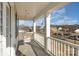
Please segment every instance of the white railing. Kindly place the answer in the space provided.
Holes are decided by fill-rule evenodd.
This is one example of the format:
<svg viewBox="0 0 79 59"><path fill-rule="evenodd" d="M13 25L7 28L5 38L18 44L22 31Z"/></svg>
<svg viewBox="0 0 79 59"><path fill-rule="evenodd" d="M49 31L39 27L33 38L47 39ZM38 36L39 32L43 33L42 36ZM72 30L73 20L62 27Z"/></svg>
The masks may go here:
<svg viewBox="0 0 79 59"><path fill-rule="evenodd" d="M40 45L44 46L44 35L40 35L42 34L35 33L34 36L34 40L38 41L40 44Z"/></svg>
<svg viewBox="0 0 79 59"><path fill-rule="evenodd" d="M51 51L50 51L53 55L58 56L79 56L79 45L66 41L56 38L50 38L51 40Z"/></svg>
<svg viewBox="0 0 79 59"><path fill-rule="evenodd" d="M62 40L57 38L49 37L50 40L51 38L51 44L50 42L51 46L51 51L49 51L52 55L59 56L79 56L79 45L77 44L72 43L68 41ZM40 45L45 46L44 43L44 36L41 35L37 33L36 32L34 37L36 38L34 40L38 41L40 44Z"/></svg>
<svg viewBox="0 0 79 59"><path fill-rule="evenodd" d="M50 40L51 38L51 44L50 42L51 46L51 52L50 50L51 54L52 54L56 56L79 56L79 45L73 43L63 40L56 38L52 38L51 36ZM40 44L40 45L44 46L44 36L41 35L37 33L34 34L35 35L34 38L34 40L38 41ZM34 33L25 33L28 34L32 34Z"/></svg>
<svg viewBox="0 0 79 59"><path fill-rule="evenodd" d="M34 39L33 38L33 32L21 32L18 34L18 38L16 39L21 40L25 40L26 41Z"/></svg>

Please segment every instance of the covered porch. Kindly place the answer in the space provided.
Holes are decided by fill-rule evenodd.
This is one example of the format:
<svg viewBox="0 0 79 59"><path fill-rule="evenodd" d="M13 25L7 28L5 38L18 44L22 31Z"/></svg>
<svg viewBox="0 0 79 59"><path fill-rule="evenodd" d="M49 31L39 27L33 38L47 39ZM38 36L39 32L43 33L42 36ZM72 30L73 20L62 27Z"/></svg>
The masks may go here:
<svg viewBox="0 0 79 59"><path fill-rule="evenodd" d="M71 3L67 2L16 2L12 3L14 2L8 2L10 3L4 2L6 3L1 3L3 4L2 9L3 7L2 12L2 19L4 19L0 21L4 22L0 25L4 27L0 27L4 30L1 30L2 33L0 34L2 35L1 44L0 44L2 47L0 51L4 54L1 55L18 56L79 56L79 42L78 40L74 40L71 38L70 38L71 36L75 35L75 34L68 32L67 33L64 29L64 33L63 33L61 26L57 27L58 29L55 28L55 26L51 26L50 23L51 25L51 18L53 18L52 13L53 12L56 10L57 10ZM24 20L25 24L28 26L26 27L24 26L22 21L22 23L20 27L19 22L20 20ZM42 18L44 23L40 23L42 25L39 25L40 20L41 21ZM27 24L26 24L26 21L32 21ZM33 24L29 27L28 27L29 25L28 24L32 24L31 23ZM65 20L63 24L62 22L62 25L65 23ZM64 15L62 14L61 14L62 17ZM58 15L59 16L58 20L60 17L60 15ZM63 25L62 27L64 28L64 27ZM66 26L65 30L67 28ZM57 33L54 32L58 31L57 32ZM73 25L72 27L74 28ZM54 29L52 30L53 27ZM41 19L39 19L40 17ZM69 27L71 27L70 25ZM77 35L79 35L78 33ZM68 35L65 35L66 34ZM70 37L69 36L70 34Z"/></svg>
<svg viewBox="0 0 79 59"><path fill-rule="evenodd" d="M51 12L52 12L60 8L62 8L64 6L70 3L64 3L64 2L63 3L59 3L57 2L55 3L55 2L53 3L53 2L48 2L48 3L15 3L16 6L16 11L17 11L17 17L19 20L25 19L25 20L28 20L29 19L29 20L33 20L33 31L30 33L29 32L26 32L26 33L29 33L29 34L25 34L25 31L24 34L22 33L23 37L24 40L23 40L23 46L21 46L22 47L24 46L25 47L26 46L26 48L24 48L25 50L22 50L22 51L21 50L18 50L21 51L21 53L27 50L28 52L25 53L25 55L38 55L38 56L47 56L47 55L53 55L53 56L74 56L79 54L79 47L78 47L79 45L77 44L72 43L75 41L71 40L68 41L68 38L67 41L66 40L62 40L58 38L51 37L50 30L51 30L51 27L50 28ZM37 25L36 25L37 24L36 22L40 16L43 16L44 17L44 21L45 21L45 26L44 26L44 33L42 32L41 33L43 33L43 34L40 34L39 31L37 31ZM30 39L28 40L28 38L27 37L25 38L25 36L28 36L29 35L29 37ZM22 36L20 36L22 40ZM18 45L20 42L18 41ZM19 48L20 47L20 44L18 48L21 49ZM28 54L28 53L32 53L32 54ZM41 20L39 20L40 22ZM29 34L31 34L30 36ZM30 45L28 45L29 43ZM39 49L38 47L40 47ZM63 37L62 38L64 39ZM29 49L29 50L26 49ZM31 8L33 8L31 9ZM27 39L25 40L25 39ZM36 45L38 45L36 46ZM31 47L30 47L31 46ZM34 47L35 46L35 47ZM28 48L27 48L28 47ZM22 49L23 49L23 48ZM30 50L30 51L29 51ZM36 52L35 51L36 51Z"/></svg>

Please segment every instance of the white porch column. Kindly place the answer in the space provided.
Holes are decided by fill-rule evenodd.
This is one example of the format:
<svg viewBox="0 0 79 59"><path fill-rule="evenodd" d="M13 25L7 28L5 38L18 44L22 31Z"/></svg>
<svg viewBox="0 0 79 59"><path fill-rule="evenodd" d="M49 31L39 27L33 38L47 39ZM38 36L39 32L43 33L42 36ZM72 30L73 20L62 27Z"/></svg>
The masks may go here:
<svg viewBox="0 0 79 59"><path fill-rule="evenodd" d="M8 7L8 3L7 2L3 2L3 36L2 36L2 48L3 48L3 53L2 53L3 56L14 56L15 55L14 43L15 43L15 13L13 12L14 11L13 6L11 10L11 39L8 39L8 40L6 38L7 38L7 34L6 33L7 31L10 31L10 28L5 25L7 24L7 14L6 13L7 13L7 10L6 7ZM10 26L10 24L9 24L10 22L8 22L9 25L8 26ZM10 46L10 43L11 43L11 46ZM7 28L9 29L7 30ZM12 41L10 42L10 40ZM9 21L10 21L10 20ZM7 31L6 30L7 30ZM9 42L9 43L8 43Z"/></svg>
<svg viewBox="0 0 79 59"><path fill-rule="evenodd" d="M46 49L50 51L51 49L51 39L49 38L50 36L50 20L51 14L47 14L45 18L46 23L45 21L46 25L46 37L45 41Z"/></svg>
<svg viewBox="0 0 79 59"><path fill-rule="evenodd" d="M3 53L2 54L3 56L7 56L6 49L6 3L4 1L3 6L3 30L2 43ZM8 51L8 53L9 53L9 52Z"/></svg>
<svg viewBox="0 0 79 59"><path fill-rule="evenodd" d="M34 20L34 34L36 31L36 22Z"/></svg>
<svg viewBox="0 0 79 59"><path fill-rule="evenodd" d="M34 37L32 38L35 38L36 28L36 21L34 19L33 24L33 33Z"/></svg>
<svg viewBox="0 0 79 59"><path fill-rule="evenodd" d="M11 56L15 56L16 48L15 46L17 45L17 41L15 35L16 34L15 31L16 31L15 28L16 25L14 24L16 23L15 20L16 20L15 17L15 11L14 2L13 5L11 7Z"/></svg>

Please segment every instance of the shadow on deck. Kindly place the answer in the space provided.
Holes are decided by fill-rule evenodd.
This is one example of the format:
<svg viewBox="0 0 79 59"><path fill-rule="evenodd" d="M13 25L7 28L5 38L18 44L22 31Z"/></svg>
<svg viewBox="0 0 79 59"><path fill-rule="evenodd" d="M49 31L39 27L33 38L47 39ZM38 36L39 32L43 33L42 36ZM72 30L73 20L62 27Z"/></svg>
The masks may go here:
<svg viewBox="0 0 79 59"><path fill-rule="evenodd" d="M49 56L49 54L44 51L43 48L41 48L33 39L32 41L28 43L29 42L25 43L22 41L24 40L22 40L18 42L18 50L17 48L16 56Z"/></svg>

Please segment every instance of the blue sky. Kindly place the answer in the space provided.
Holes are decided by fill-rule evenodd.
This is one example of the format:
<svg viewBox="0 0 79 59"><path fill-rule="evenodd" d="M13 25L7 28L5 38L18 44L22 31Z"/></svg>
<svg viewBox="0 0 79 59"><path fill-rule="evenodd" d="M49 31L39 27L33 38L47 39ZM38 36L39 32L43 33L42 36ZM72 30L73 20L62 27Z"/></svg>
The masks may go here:
<svg viewBox="0 0 79 59"><path fill-rule="evenodd" d="M70 25L79 24L79 3L77 2L73 2L75 3L70 3L70 4L63 7L51 13L52 14L51 19L51 24L54 25Z"/></svg>
<svg viewBox="0 0 79 59"><path fill-rule="evenodd" d="M30 20L20 20L19 23L19 25L31 26L33 26L33 21L32 20L28 21Z"/></svg>
<svg viewBox="0 0 79 59"><path fill-rule="evenodd" d="M36 20L37 27L38 26L42 26L40 25L44 26L45 25L45 21L43 16L42 16Z"/></svg>
<svg viewBox="0 0 79 59"><path fill-rule="evenodd" d="M71 3L55 11L51 13L51 25L70 25L79 24L79 2L75 2ZM37 22L37 26L41 26L42 24L42 28L44 26L45 22L44 21L44 17L42 17L38 18L39 19L35 22ZM21 21L23 20L19 21L19 25L22 25L23 24L27 26L32 26L33 25L33 21Z"/></svg>

